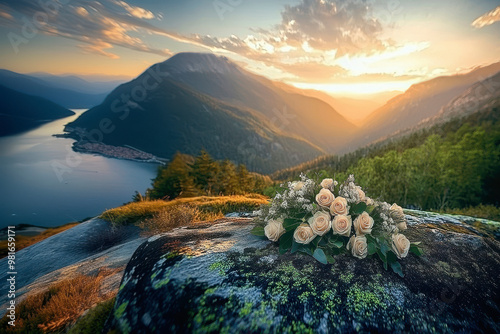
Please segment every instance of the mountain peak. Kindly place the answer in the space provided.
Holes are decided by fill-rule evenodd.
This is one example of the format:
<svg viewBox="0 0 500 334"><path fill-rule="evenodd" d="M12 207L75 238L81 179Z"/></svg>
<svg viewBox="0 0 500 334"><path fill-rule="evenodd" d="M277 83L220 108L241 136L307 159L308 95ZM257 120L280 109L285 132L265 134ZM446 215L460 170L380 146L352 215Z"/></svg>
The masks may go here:
<svg viewBox="0 0 500 334"><path fill-rule="evenodd" d="M231 73L239 68L226 57L217 55L210 53L202 53L182 52L184 53L179 53L166 60L163 64L167 65L171 73Z"/></svg>

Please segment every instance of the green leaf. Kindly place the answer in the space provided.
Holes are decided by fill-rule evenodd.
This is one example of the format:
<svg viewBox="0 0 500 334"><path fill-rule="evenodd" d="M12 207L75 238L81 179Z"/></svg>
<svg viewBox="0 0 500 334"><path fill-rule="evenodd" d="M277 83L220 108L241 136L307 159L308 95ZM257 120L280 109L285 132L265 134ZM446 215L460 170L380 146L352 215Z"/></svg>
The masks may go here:
<svg viewBox="0 0 500 334"><path fill-rule="evenodd" d="M298 244L294 239L292 242L291 252L292 254L298 251L300 246L300 244Z"/></svg>
<svg viewBox="0 0 500 334"><path fill-rule="evenodd" d="M367 245L368 250L368 254L371 255L375 254L377 251L376 244L373 242L368 242Z"/></svg>
<svg viewBox="0 0 500 334"><path fill-rule="evenodd" d="M386 255L389 249L388 245L384 242L381 242L380 245L380 250L385 257L386 257Z"/></svg>
<svg viewBox="0 0 500 334"><path fill-rule="evenodd" d="M280 254L283 254L287 252L292 246L293 236L294 231L293 230L284 234L283 234L279 240L280 244L279 246L279 250Z"/></svg>
<svg viewBox="0 0 500 334"><path fill-rule="evenodd" d="M284 218L283 226L287 232L294 231L302 222L303 221L291 218L286 218L285 220Z"/></svg>
<svg viewBox="0 0 500 334"><path fill-rule="evenodd" d="M321 237L321 240L320 240L318 245L322 247L327 247L328 245L328 239L325 235L322 239Z"/></svg>
<svg viewBox="0 0 500 334"><path fill-rule="evenodd" d="M379 257L384 263L384 266L387 270L386 266L387 268L387 258L378 248L377 251L376 251Z"/></svg>
<svg viewBox="0 0 500 334"><path fill-rule="evenodd" d="M314 250L315 249L319 246L318 245L322 239L322 236L317 236L316 238L312 240L310 244L314 246Z"/></svg>
<svg viewBox="0 0 500 334"><path fill-rule="evenodd" d="M343 242L342 237L338 236L339 235L334 235L333 237L328 240L329 244L338 248L341 248L343 246Z"/></svg>
<svg viewBox="0 0 500 334"><path fill-rule="evenodd" d="M329 252L334 255L338 255L342 253L344 249L342 248L329 248Z"/></svg>
<svg viewBox="0 0 500 334"><path fill-rule="evenodd" d="M402 277L404 277L404 275L400 263L396 261L396 262L391 263L391 267L393 271L397 274Z"/></svg>
<svg viewBox="0 0 500 334"><path fill-rule="evenodd" d="M326 256L327 262L331 264L335 263L335 259L329 254L327 253L325 254Z"/></svg>
<svg viewBox="0 0 500 334"><path fill-rule="evenodd" d="M387 254L387 262L392 264L393 263L397 262L398 259L396 255L393 251L388 251Z"/></svg>
<svg viewBox="0 0 500 334"><path fill-rule="evenodd" d="M308 246L310 245L299 245L298 252L304 253L304 254L312 256L313 254L313 250Z"/></svg>
<svg viewBox="0 0 500 334"><path fill-rule="evenodd" d="M366 203L362 202L355 204L351 207L350 211L351 215L358 215L366 211L367 207Z"/></svg>
<svg viewBox="0 0 500 334"><path fill-rule="evenodd" d="M365 211L369 214L371 215L371 214L375 208L375 207L374 205L371 205L367 206L367 207Z"/></svg>
<svg viewBox="0 0 500 334"><path fill-rule="evenodd" d="M313 254L313 257L320 262L324 264L326 264L328 263L327 258L324 252L321 248L316 248L316 249Z"/></svg>
<svg viewBox="0 0 500 334"><path fill-rule="evenodd" d="M408 250L418 256L420 256L424 253L423 252L416 244L410 244L410 249Z"/></svg>
<svg viewBox="0 0 500 334"><path fill-rule="evenodd" d="M252 234L258 236L265 236L264 227L260 226L256 226L249 232Z"/></svg>

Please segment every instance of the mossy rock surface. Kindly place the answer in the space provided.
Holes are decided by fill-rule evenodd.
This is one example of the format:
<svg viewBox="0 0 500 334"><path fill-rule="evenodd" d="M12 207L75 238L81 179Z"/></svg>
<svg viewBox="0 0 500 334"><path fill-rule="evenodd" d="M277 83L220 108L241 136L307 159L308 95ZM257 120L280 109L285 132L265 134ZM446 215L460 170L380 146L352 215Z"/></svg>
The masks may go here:
<svg viewBox="0 0 500 334"><path fill-rule="evenodd" d="M250 220L240 219L207 227L177 229L167 234L153 237L139 247L127 266L111 317L106 328L128 333L333 333L408 333L485 333L500 332L499 286L500 246L494 235L468 228L469 224L434 214L417 214L412 211L408 229L405 234L413 241L420 241L425 254L421 257L410 255L401 261L405 275L403 279L391 271L385 271L377 258L358 260L346 254L336 256L334 264L323 265L309 256L298 254L279 255L277 245L249 234L253 225ZM449 224L461 227L454 230L449 228Z"/></svg>

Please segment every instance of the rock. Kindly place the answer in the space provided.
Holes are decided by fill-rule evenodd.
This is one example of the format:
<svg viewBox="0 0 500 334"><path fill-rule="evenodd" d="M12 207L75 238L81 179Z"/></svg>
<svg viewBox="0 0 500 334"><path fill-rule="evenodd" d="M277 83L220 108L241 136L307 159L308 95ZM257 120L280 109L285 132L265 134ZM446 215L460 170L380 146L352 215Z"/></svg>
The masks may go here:
<svg viewBox="0 0 500 334"><path fill-rule="evenodd" d="M175 333L305 333L394 332L443 333L500 332L499 286L500 242L490 235L476 233L454 217L425 213L410 212L408 229L405 234L413 241L421 241L425 254L421 257L410 255L401 261L405 274L404 278L383 269L382 263L373 258L358 260L348 255L338 255L334 264L324 265L305 255L288 253L280 256L276 244L254 236L249 233L253 225L250 219L240 219L197 228L180 228L168 233L150 238L138 248L127 265L113 311L105 329L116 329L124 333L170 332Z"/></svg>
<svg viewBox="0 0 500 334"><path fill-rule="evenodd" d="M119 269L113 271L109 278L104 282L105 288L110 291L119 286L123 269L138 246L146 239L140 236L140 228L133 226L128 226L118 229L112 228L110 223L97 218L94 218L21 250L16 253L16 303L20 302L29 294L33 294L46 290L48 286L62 280L71 278L78 274L94 274L102 268ZM7 294L0 294L0 317L5 313L9 300ZM0 271L0 279L3 283L8 278L7 271ZM0 268L7 268L8 258L0 259Z"/></svg>

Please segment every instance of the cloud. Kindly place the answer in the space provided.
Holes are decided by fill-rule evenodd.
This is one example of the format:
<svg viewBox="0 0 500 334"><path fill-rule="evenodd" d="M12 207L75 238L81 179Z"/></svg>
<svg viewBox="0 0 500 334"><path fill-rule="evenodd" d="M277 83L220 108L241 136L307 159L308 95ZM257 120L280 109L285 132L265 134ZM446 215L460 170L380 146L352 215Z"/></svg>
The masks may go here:
<svg viewBox="0 0 500 334"><path fill-rule="evenodd" d="M499 6L494 9L484 14L475 20L473 21L471 25L476 28L481 28L485 26L487 26L500 21L500 6Z"/></svg>
<svg viewBox="0 0 500 334"><path fill-rule="evenodd" d="M84 51L115 59L119 57L114 50L117 46L137 51L146 52L168 57L173 54L168 50L154 47L145 43L142 37L148 34L155 34L177 41L204 48L216 53L226 55L240 63L247 63L246 68L260 73L264 73L274 79L300 79L304 82L328 83L340 78L367 73L382 73L376 63L397 57L402 57L423 50L425 46L409 44L397 45L392 41L383 38L384 28L382 24L374 15L372 6L374 2L362 0L301 0L298 4L285 6L281 14L281 20L269 29L253 28L251 34L242 37L233 35L224 37L196 34L183 35L174 31L168 31L151 24L149 20L160 17L147 9L129 4L120 0L73 0L66 5L59 6L56 12L50 14L46 24L39 29L44 34L60 36L80 41L79 48ZM9 15L17 14L17 20L11 20L18 28L22 21L19 14L32 19L35 14L44 10L37 1L27 0L18 0L7 4L3 11Z"/></svg>
<svg viewBox="0 0 500 334"><path fill-rule="evenodd" d="M140 7L134 6L132 6L123 1L115 1L115 3L121 6L125 9L126 9L128 13L134 17L142 19L152 19L156 16L150 11Z"/></svg>
<svg viewBox="0 0 500 334"><path fill-rule="evenodd" d="M18 28L25 18L35 24L41 33L73 39L85 43L78 46L83 50L116 59L120 56L105 50L118 46L138 51L156 54L166 57L172 56L172 52L166 49L160 49L149 46L139 37L142 31L153 31L158 29L141 19L151 19L155 16L149 11L140 7L130 6L126 2L113 0L101 1L74 0L66 5L58 5L48 8L42 7L43 2L24 0L7 3L4 7L8 15L17 15L20 19L5 23ZM36 17L45 17L44 22L36 23ZM55 0L52 4L59 4Z"/></svg>
<svg viewBox="0 0 500 334"><path fill-rule="evenodd" d="M262 62L282 72L309 82L327 82L351 75L359 75L362 68L376 74L378 70L376 64L393 58L404 57L423 50L429 46L427 42L398 44L391 40L383 38L384 28L381 22L376 18L372 6L373 2L358 0L303 0L294 6L285 6L281 16L281 21L269 29L253 28L253 34L241 38L236 36L222 37L195 35L191 39L215 52L225 51L237 54L253 61Z"/></svg>

